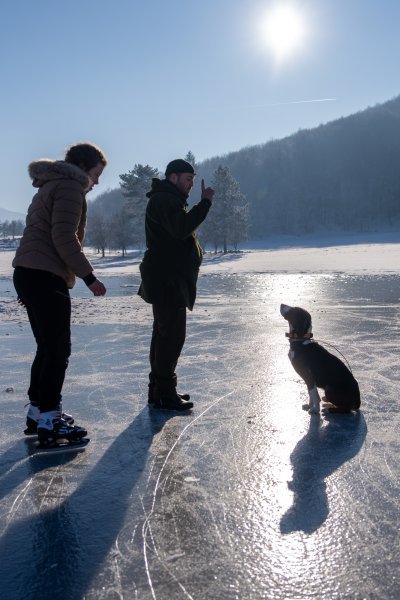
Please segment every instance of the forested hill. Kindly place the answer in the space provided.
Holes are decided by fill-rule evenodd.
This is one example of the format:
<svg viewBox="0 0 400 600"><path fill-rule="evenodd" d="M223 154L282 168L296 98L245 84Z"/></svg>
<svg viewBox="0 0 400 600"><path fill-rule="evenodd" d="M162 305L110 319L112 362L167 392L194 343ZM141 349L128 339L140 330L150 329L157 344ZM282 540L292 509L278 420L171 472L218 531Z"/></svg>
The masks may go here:
<svg viewBox="0 0 400 600"><path fill-rule="evenodd" d="M247 197L250 208L252 238L262 237L269 233L301 233L333 229L352 230L377 230L400 225L400 97L310 130L301 130L292 136L209 159L199 165L199 174L209 179L219 165L228 166L240 185L241 190Z"/></svg>

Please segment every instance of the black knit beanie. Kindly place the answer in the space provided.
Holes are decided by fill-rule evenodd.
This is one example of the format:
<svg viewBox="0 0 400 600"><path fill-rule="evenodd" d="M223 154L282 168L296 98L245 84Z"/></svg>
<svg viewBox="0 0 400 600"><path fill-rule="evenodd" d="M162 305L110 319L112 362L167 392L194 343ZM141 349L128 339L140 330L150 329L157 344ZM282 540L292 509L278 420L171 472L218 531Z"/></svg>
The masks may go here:
<svg viewBox="0 0 400 600"><path fill-rule="evenodd" d="M177 173L186 173L195 174L193 166L188 162L182 159L176 159L170 162L169 162L166 168L165 175L166 177L173 173L179 174Z"/></svg>

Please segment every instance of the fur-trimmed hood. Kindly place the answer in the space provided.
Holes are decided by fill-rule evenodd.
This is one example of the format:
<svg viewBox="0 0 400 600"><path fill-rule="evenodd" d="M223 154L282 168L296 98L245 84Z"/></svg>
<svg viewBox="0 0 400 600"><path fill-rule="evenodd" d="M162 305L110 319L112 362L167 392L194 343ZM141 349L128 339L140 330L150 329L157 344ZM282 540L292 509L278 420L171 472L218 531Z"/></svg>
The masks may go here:
<svg viewBox="0 0 400 600"><path fill-rule="evenodd" d="M86 222L87 206L85 195L92 183L86 172L76 166L66 162L46 159L40 159L29 164L29 171L34 187L38 188L28 209L25 229L13 262L13 266L47 271L63 278L70 289L74 286L76 276L84 278L94 270L82 249Z"/></svg>
<svg viewBox="0 0 400 600"><path fill-rule="evenodd" d="M78 181L83 187L86 192L91 188L91 182L87 173L80 168L70 163L60 160L40 159L30 163L28 169L29 174L32 180L32 186L39 188L49 181L52 181L60 179L72 179Z"/></svg>

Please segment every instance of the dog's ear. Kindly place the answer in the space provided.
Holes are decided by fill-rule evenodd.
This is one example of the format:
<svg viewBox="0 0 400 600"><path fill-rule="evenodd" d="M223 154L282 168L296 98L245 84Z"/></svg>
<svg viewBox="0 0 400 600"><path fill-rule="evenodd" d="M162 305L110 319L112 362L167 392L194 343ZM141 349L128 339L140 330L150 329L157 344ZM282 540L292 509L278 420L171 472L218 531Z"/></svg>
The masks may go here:
<svg viewBox="0 0 400 600"><path fill-rule="evenodd" d="M281 304L280 307L280 313L286 320L288 315L288 314L292 307L289 306L284 304Z"/></svg>
<svg viewBox="0 0 400 600"><path fill-rule="evenodd" d="M295 307L293 310L293 316L292 325L298 336L301 337L307 333L311 331L311 326L312 322L310 313L303 309L299 307Z"/></svg>

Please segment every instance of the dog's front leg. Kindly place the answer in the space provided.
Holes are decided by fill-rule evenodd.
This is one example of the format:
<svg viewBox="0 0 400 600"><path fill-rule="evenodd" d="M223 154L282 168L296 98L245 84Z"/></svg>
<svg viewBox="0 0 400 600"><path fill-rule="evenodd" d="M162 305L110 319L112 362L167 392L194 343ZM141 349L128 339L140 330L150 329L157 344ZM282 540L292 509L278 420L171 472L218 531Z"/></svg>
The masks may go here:
<svg viewBox="0 0 400 600"><path fill-rule="evenodd" d="M320 398L318 390L316 386L315 386L311 388L308 388L309 400L310 398L309 407L309 413L314 414L319 414L320 412L320 406L321 398Z"/></svg>

